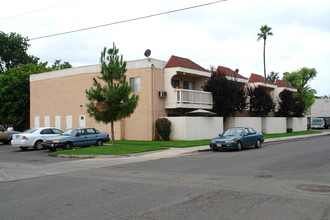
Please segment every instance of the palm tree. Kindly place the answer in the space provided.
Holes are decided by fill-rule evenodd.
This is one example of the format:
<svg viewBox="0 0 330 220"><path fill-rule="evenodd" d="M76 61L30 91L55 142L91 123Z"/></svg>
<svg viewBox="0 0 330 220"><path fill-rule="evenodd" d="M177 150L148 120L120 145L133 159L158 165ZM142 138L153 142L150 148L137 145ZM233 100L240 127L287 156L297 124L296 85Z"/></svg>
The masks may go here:
<svg viewBox="0 0 330 220"><path fill-rule="evenodd" d="M262 25L260 29L261 33L256 34L258 35L258 40L257 38L258 42L260 39L264 39L264 47L263 54L264 70L264 76L266 81L266 72L265 55L265 48L267 36L271 36L273 35L271 31L270 33L271 28L266 25L263 26Z"/></svg>

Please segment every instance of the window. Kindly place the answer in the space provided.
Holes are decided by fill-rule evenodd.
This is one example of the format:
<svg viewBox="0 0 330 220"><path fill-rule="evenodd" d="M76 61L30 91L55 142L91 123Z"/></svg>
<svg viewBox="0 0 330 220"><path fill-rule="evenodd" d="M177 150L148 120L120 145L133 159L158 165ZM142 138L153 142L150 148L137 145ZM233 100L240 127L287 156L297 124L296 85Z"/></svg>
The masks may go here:
<svg viewBox="0 0 330 220"><path fill-rule="evenodd" d="M44 129L39 133L42 134L52 134L52 130L50 129Z"/></svg>
<svg viewBox="0 0 330 220"><path fill-rule="evenodd" d="M87 131L88 134L96 134L95 130L92 128L88 128Z"/></svg>
<svg viewBox="0 0 330 220"><path fill-rule="evenodd" d="M194 90L194 82L188 81L184 81L183 84L183 88L186 89L190 90Z"/></svg>
<svg viewBox="0 0 330 220"><path fill-rule="evenodd" d="M140 92L141 90L141 78L139 77L131 77L129 80L130 87L132 88L132 92Z"/></svg>

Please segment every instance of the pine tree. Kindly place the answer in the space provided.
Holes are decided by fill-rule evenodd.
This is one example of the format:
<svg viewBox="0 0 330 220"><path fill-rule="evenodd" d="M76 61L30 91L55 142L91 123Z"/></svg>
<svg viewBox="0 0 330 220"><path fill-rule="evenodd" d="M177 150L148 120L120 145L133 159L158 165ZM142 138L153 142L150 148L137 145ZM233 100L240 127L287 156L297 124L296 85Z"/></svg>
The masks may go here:
<svg viewBox="0 0 330 220"><path fill-rule="evenodd" d="M138 102L138 96L134 94L131 94L131 89L126 80L125 72L127 71L126 66L126 61L123 61L123 56L118 55L119 50L113 43L113 48L108 49L105 47L101 54L101 76L96 77L105 82L101 84L94 76L93 81L93 85L90 90L86 90L87 97L90 102L87 105L87 111L91 117L93 117L97 122L111 123L111 132L112 146L115 146L114 129L114 122L130 116L134 111Z"/></svg>

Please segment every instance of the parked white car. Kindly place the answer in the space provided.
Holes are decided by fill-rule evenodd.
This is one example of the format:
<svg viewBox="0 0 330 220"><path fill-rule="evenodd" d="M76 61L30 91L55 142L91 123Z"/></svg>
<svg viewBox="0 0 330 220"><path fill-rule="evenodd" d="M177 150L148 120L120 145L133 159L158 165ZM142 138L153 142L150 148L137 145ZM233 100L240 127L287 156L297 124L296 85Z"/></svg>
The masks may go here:
<svg viewBox="0 0 330 220"><path fill-rule="evenodd" d="M42 127L40 128L34 128L27 130L22 133L13 135L12 139L11 144L14 147L18 147L22 150L27 150L28 148L32 148L40 150L44 147L41 144L43 140L43 139L51 137L58 136L63 133L63 131L57 128L49 127Z"/></svg>

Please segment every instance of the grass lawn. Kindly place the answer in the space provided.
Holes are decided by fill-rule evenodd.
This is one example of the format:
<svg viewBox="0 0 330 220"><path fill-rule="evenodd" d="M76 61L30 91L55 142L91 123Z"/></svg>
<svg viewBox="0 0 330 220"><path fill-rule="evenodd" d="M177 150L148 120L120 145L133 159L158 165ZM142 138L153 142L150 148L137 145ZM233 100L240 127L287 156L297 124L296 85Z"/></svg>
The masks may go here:
<svg viewBox="0 0 330 220"><path fill-rule="evenodd" d="M264 138L266 139L271 138L286 137L291 136L304 135L311 134L322 133L321 131L317 131L310 130L308 131L291 132L287 133L271 134L264 134Z"/></svg>
<svg viewBox="0 0 330 220"><path fill-rule="evenodd" d="M140 141L120 140L116 141L116 147L112 147L111 145L106 145L98 147L79 148L71 150L67 150L57 151L50 154L54 155L61 154L84 155L119 155L139 153L158 150L166 149L170 147L176 147L180 148L189 147L195 146L208 145L210 141L208 138L207 140L187 141ZM295 132L275 134L264 134L265 139L272 138L292 136L299 135L313 134L318 133L322 133L319 131L303 131L299 132ZM110 140L107 144L111 144Z"/></svg>

